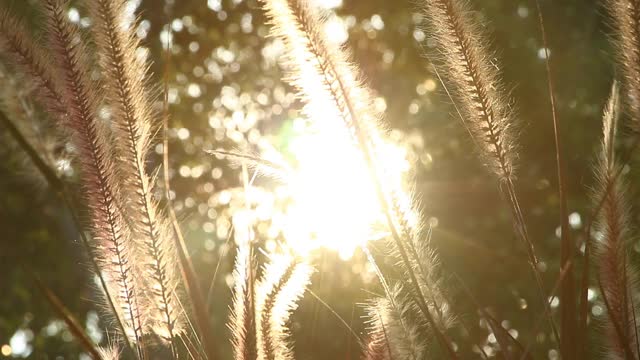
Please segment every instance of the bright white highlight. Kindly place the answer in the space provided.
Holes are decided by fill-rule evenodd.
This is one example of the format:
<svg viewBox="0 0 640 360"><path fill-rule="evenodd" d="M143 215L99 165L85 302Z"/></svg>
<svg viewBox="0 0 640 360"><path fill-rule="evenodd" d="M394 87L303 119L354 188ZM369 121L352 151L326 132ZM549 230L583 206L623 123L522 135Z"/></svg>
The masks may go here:
<svg viewBox="0 0 640 360"><path fill-rule="evenodd" d="M340 122L328 120L318 129L304 131L291 140L290 148L298 165L289 182L288 188L292 200L286 211L286 219L283 231L288 244L298 253L305 254L320 247L337 251L342 259L350 259L357 248L364 245L368 241L387 236L384 214L376 195L376 190L364 158ZM411 166L406 159L406 149L394 144L381 144L379 157L381 162L386 165L387 181L400 185Z"/></svg>

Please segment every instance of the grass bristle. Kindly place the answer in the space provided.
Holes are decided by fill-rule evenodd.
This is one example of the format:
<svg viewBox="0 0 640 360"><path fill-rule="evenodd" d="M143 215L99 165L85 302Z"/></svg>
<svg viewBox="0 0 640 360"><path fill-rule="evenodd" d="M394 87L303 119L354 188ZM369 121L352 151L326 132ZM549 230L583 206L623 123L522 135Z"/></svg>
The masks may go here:
<svg viewBox="0 0 640 360"><path fill-rule="evenodd" d="M452 83L455 95L466 119L465 123L478 146L485 162L498 177L505 180L513 178L514 173L514 160L517 156L515 150L515 141L512 129L515 121L513 112L508 105L509 101L499 78L496 64L492 60L492 53L487 49L486 40L478 24L473 19L464 0L423 0L422 7L427 20L427 32L435 43L442 59L436 65L442 65L448 80Z"/></svg>
<svg viewBox="0 0 640 360"><path fill-rule="evenodd" d="M616 157L616 144L618 121L620 114L620 100L618 87L615 83L603 118L603 135L602 150L599 162L598 173L599 186L595 198L604 197L603 205L597 228L602 235L601 240L596 243L596 257L599 271L598 275L607 305L608 313L608 344L611 355L623 358L628 355L629 349L634 352L634 358L638 356L635 351L638 347L636 336L635 311L634 306L637 294L637 280L636 275L629 263L627 249L633 240L633 232L630 226L630 215L627 200L627 183L620 171L620 164Z"/></svg>
<svg viewBox="0 0 640 360"><path fill-rule="evenodd" d="M256 359L257 354L256 339L255 281L256 272L255 265L256 260L251 250L249 244L239 247L235 262L233 300L232 310L228 324L231 331L234 354L234 358L240 360L251 360Z"/></svg>
<svg viewBox="0 0 640 360"><path fill-rule="evenodd" d="M59 71L61 80L61 97L67 113L60 121L63 127L70 132L72 140L78 151L78 158L83 176L83 193L91 214L91 227L95 245L96 256L111 287L110 293L120 313L116 315L125 326L129 338L133 341L138 341L142 338L139 302L139 287L131 269L138 264L131 250L132 246L131 235L120 211L116 196L119 192L113 161L113 151L109 146L112 140L109 131L97 118L97 100L94 86L90 83L89 66L86 56L87 52L76 28L67 21L66 12L62 4L55 0L47 0L45 4L47 21L47 27L51 42L54 61Z"/></svg>
<svg viewBox="0 0 640 360"><path fill-rule="evenodd" d="M0 6L0 50L2 50L1 56L8 58L9 62L20 70L27 77L27 81L31 82L36 90L35 92L42 104L42 106L54 114L59 116L64 114L64 109L60 95L60 80L57 75L48 65L48 55L43 49L42 45L36 42L32 37L31 33L27 30L22 21L13 16L8 10Z"/></svg>
<svg viewBox="0 0 640 360"><path fill-rule="evenodd" d="M307 263L289 255L275 255L265 267L260 281L256 286L255 300L258 359L269 360L285 360L294 358L289 338L289 332L286 325L292 311L296 309L298 301L303 294L310 280L312 269Z"/></svg>
<svg viewBox="0 0 640 360"><path fill-rule="evenodd" d="M605 0L604 4L611 17L614 34L614 44L618 53L617 59L623 80L622 85L624 92L625 103L633 119L631 126L636 132L640 131L640 3L635 0Z"/></svg>
<svg viewBox="0 0 640 360"><path fill-rule="evenodd" d="M148 65L136 53L140 41L128 27L135 28L136 22L127 25L125 8L126 0L92 0L89 5L90 12L95 20L94 37L101 54L100 63L105 75L106 93L113 111L112 115L114 136L123 139L117 143L117 156L119 160L118 175L122 189L121 201L126 208L130 221L134 224L133 229L138 259L145 270L145 304L143 308L152 323L148 324L159 336L169 341L183 331L184 321L178 305L178 288L175 245L170 238L171 234L168 222L160 212L152 194L154 184L145 167L154 127L149 96L154 93L147 86Z"/></svg>

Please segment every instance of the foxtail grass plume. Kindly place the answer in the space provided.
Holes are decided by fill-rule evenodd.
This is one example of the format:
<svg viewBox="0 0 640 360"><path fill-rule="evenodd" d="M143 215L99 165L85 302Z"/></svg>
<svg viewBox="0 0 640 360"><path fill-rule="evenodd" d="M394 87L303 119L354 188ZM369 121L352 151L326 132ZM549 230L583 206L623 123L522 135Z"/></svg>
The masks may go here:
<svg viewBox="0 0 640 360"><path fill-rule="evenodd" d="M382 212L387 216L387 225L396 238L401 237L405 239L413 237L416 231L411 227L419 223L401 175L389 164L385 155L384 133L381 129L382 114L373 106L371 91L364 83L357 67L351 63L348 53L338 45L327 40L323 27L327 18L320 10L312 7L310 1L300 0L263 0L265 9L272 25L272 35L282 40L286 48L284 66L287 72L287 80L298 89L298 95L305 101L305 113L317 127L325 130L337 139L344 135L354 147L351 151L358 152L370 175L369 181L375 184L372 196L378 198Z"/></svg>
<svg viewBox="0 0 640 360"><path fill-rule="evenodd" d="M138 55L138 41L132 28L136 24L126 20L125 0L90 0L88 6L95 23L93 27L104 83L99 85L92 75L93 67L89 60L82 35L74 24L69 23L64 2L57 0L44 0L43 4L46 20L45 30L51 54L30 37L25 27L5 10L0 11L0 47L12 65L21 70L36 90L39 103L69 137L80 166L82 190L89 212L90 229L93 236L92 251L106 285L107 299L113 306L116 319L131 342L140 342L149 327L162 338L169 340L183 331L184 319L179 305L174 244L171 240L167 222L151 195L154 182L145 169L146 159L154 129L150 104L155 90L148 88L148 65ZM105 103L113 127L98 117Z"/></svg>
<svg viewBox="0 0 640 360"><path fill-rule="evenodd" d="M312 271L312 267L301 259L289 255L277 254L272 256L270 262L264 267L261 279L256 286L255 301L258 360L290 360L294 359L289 337L289 333L286 324L292 312L297 306L297 302L302 296L309 282Z"/></svg>
<svg viewBox="0 0 640 360"><path fill-rule="evenodd" d="M383 359L388 360L412 360L425 359L433 347L431 343L433 336L428 322L421 320L420 311L401 289L397 286L387 298L380 298L372 300L366 307L367 315L369 322L369 335L368 346L365 350L364 359L369 360Z"/></svg>
<svg viewBox="0 0 640 360"><path fill-rule="evenodd" d="M127 2L123 0L93 0L89 2L89 11L96 22L93 33L100 55L100 64L105 76L106 93L113 123L114 136L122 141L115 142L117 151L116 156L119 161L118 176L123 195L120 199L132 224L132 229L139 265L144 269L145 295L141 309L152 323L143 325L147 326L168 342L183 331L184 319L178 303L178 280L175 244L172 240L168 221L159 210L152 193L154 183L147 173L145 166L154 128L150 94L155 92L148 86L148 64L137 53L139 42L133 30L137 23L128 21L125 9Z"/></svg>
<svg viewBox="0 0 640 360"><path fill-rule="evenodd" d="M631 126L635 131L640 131L640 3L636 0L605 0L607 10L611 16L612 20L612 26L614 30L614 43L618 52L617 60L621 68L621 74L623 79L622 84L625 95L625 102L633 119Z"/></svg>
<svg viewBox="0 0 640 360"><path fill-rule="evenodd" d="M509 180L513 177L515 155L513 130L514 116L508 104L508 99L499 79L497 66L492 59L492 54L487 49L487 40L483 37L479 26L473 19L465 0L422 0L421 6L427 21L427 32L435 43L440 53L436 66L442 68L453 86L453 92L461 109L464 122L477 145L487 166L502 180Z"/></svg>
<svg viewBox="0 0 640 360"><path fill-rule="evenodd" d="M305 114L318 126L334 136L344 134L355 147L352 151L358 152L369 173L369 181L374 184L371 196L377 198L385 222L392 239L391 247L401 268L408 276L408 287L423 319L434 329L441 343L451 355L452 351L442 332L439 323L431 312L423 281L429 277L420 277L418 272L431 272L430 258L423 258L417 249L420 220L414 206L401 178L385 160L384 147L384 133L381 129L382 114L377 111L373 105L371 91L364 83L357 67L351 63L348 53L338 45L327 40L323 29L326 17L306 0L263 0L265 10L272 25L271 34L284 42L286 52L284 66L287 72L287 80L298 89L298 94L305 102ZM440 290L432 287L432 291Z"/></svg>
<svg viewBox="0 0 640 360"><path fill-rule="evenodd" d="M233 276L235 282L233 292L233 304L228 326L231 331L234 354L234 359L241 360L255 360L257 355L256 340L256 322L255 299L255 281L256 271L255 266L256 260L248 243L238 247Z"/></svg>
<svg viewBox="0 0 640 360"><path fill-rule="evenodd" d="M3 57L22 72L28 82L32 84L36 94L43 107L56 116L64 116L63 103L60 94L58 74L49 68L48 54L43 50L43 46L34 40L25 26L22 21L13 16L7 9L0 5L0 51L0 57Z"/></svg>
<svg viewBox="0 0 640 360"><path fill-rule="evenodd" d="M363 360L392 360L391 346L387 330L387 326L381 317L380 313L375 304L367 306L369 307L367 316L369 317L369 323L368 338L366 342L366 346L363 350ZM384 298L379 298L380 301L387 300Z"/></svg>
<svg viewBox="0 0 640 360"><path fill-rule="evenodd" d="M388 177L395 179L394 174L385 174L386 167L381 161L384 157L379 151L382 144L382 134L380 130L382 115L373 104L373 97L370 90L364 83L357 67L353 65L346 50L327 39L324 30L326 15L322 14L319 9L313 8L309 0L262 0L271 24L271 35L284 41L286 51L284 64L287 74L286 79L298 89L298 95L305 103L304 112L313 122L315 126L338 138L343 137L359 148L363 158L375 178L381 182ZM384 194L385 201L389 201L390 194Z"/></svg>
<svg viewBox="0 0 640 360"><path fill-rule="evenodd" d="M503 183L517 234L525 244L530 267L534 275L538 294L545 310L545 315L556 338L561 338L552 317L540 269L535 247L528 234L526 222L520 206L514 183L516 151L514 129L515 117L500 80L498 67L487 48L488 42L482 34L481 27L475 20L465 0L421 0L421 8L426 20L426 32L439 52L434 58L435 68L441 68L451 85L452 93L461 117L488 168ZM563 282L562 293L571 292L569 286L563 286L571 283L570 279ZM569 323L564 321L566 315L563 319L563 329Z"/></svg>
<svg viewBox="0 0 640 360"><path fill-rule="evenodd" d="M101 358L101 360L119 360L120 358L121 351L117 345L118 344L111 344L104 347L102 347L98 348Z"/></svg>
<svg viewBox="0 0 640 360"><path fill-rule="evenodd" d="M630 265L630 260L627 255L627 251L634 239L630 223L630 216L627 191L627 182L622 178L621 165L616 159L615 149L620 109L620 103L618 85L614 83L603 119L603 137L602 150L598 167L598 186L595 199L603 199L601 214L598 220L597 228L601 235L596 248L599 280L608 314L607 335L608 350L612 358L637 358L638 340L635 303L638 295L637 275Z"/></svg>
<svg viewBox="0 0 640 360"><path fill-rule="evenodd" d="M116 195L119 191L114 162L110 146L112 139L108 129L97 118L97 97L95 84L90 84L89 64L86 57L87 51L76 28L68 23L65 10L58 0L45 0L48 35L49 33L54 62L59 72L61 81L58 86L67 115L62 119L62 126L70 132L72 141L77 148L83 179L84 195L91 214L91 226L98 259L110 287L109 292L116 307L128 337L133 341L138 341L142 338L138 286L132 268L136 263L132 250L131 235L119 209Z"/></svg>

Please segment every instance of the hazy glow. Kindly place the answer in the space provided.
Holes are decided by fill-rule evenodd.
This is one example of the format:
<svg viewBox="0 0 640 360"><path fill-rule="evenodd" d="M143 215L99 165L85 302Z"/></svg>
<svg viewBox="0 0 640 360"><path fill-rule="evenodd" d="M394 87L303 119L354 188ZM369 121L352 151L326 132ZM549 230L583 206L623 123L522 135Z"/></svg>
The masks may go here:
<svg viewBox="0 0 640 360"><path fill-rule="evenodd" d="M349 36L346 25L342 19L336 16L328 18L324 28L327 39L332 42L338 44L343 44L348 40Z"/></svg>
<svg viewBox="0 0 640 360"><path fill-rule="evenodd" d="M9 347L4 349L9 349L14 357L26 357L31 354L33 349L30 343L33 339L34 335L30 329L18 329L9 340Z"/></svg>
<svg viewBox="0 0 640 360"><path fill-rule="evenodd" d="M341 7L343 4L343 0L315 0L315 5L319 6L326 9L332 9Z"/></svg>
<svg viewBox="0 0 640 360"><path fill-rule="evenodd" d="M292 200L286 211L286 219L283 231L289 245L295 250L303 254L321 247L336 250L343 259L351 258L355 249L371 240L381 237L384 233L384 218L369 171L361 154L354 145L345 129L331 129L325 126L319 130L311 131L302 131L290 141L289 147L298 165L289 182L290 195ZM399 184L409 168L405 149L391 144L382 144L379 156L380 162L387 165L387 181Z"/></svg>

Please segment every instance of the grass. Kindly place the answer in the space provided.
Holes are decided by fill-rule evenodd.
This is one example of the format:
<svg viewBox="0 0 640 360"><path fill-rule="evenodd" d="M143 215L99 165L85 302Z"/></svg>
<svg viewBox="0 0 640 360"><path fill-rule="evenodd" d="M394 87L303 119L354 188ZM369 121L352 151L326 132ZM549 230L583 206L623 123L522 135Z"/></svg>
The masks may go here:
<svg viewBox="0 0 640 360"><path fill-rule="evenodd" d="M140 43L135 34L136 24L127 20L125 0L84 0L93 23L88 34L67 20L65 4L57 0L45 0L42 5L47 45L37 40L11 11L0 8L0 58L30 82L36 105L49 115L48 121L74 145L73 160L79 174L81 204L75 203L67 185L13 118L16 114L0 114L3 125L75 215L78 208L87 208L85 216L74 216L76 226L91 235L82 241L99 282L104 311L112 317L114 343L102 347L92 343L53 292L38 279L39 287L93 359L219 359L211 318L171 202L168 165L167 108L163 125L154 107L159 92L151 82L148 62L138 54ZM600 331L605 340L609 358L639 359L640 353L636 315L637 284L627 252L633 239L626 175L621 169L629 163L616 152L622 125L632 129L631 137L637 137L638 55L640 51L640 4L635 0L608 0L621 72L620 87L615 82L603 118L603 139L598 163L593 167L599 183L593 194L594 235L588 228L580 292L576 290L576 245L569 232L567 183L548 41L541 6L536 1L545 53L548 90L554 131L561 229L560 267L556 288L545 290L535 240L530 235L517 190L519 123L484 30L465 0L422 0L417 3L430 41L436 45L430 56L483 162L501 188L518 238L526 252L540 308L564 359L587 358L588 331ZM321 142L308 169L321 168L320 162L346 161L346 174L356 177L373 203L375 219L366 217L367 208L352 214L351 223L378 229L375 235L386 239L382 251L372 251L369 237L360 243L378 279L383 293L372 297L366 305L370 327L360 349L363 359L390 359L461 358L451 333L464 325L463 315L453 312L442 265L430 243L431 229L426 227L409 175L397 168L382 112L376 105L373 93L348 51L330 40L324 30L328 16L307 0L260 0L270 24L272 37L282 42L285 77L304 104L303 113L316 132L332 140ZM229 341L236 359L296 359L289 327L290 317L311 281L314 268L309 256L286 242L273 249L256 249L255 223L250 221L237 225L234 238L237 244ZM305 181L317 189L334 176L327 171L301 177L302 169L241 150L210 150L216 156L231 158L243 165L244 207L250 209L254 176L250 180L246 166L261 174L278 174L278 181L293 189ZM462 279L458 280L501 346L499 356L506 359L529 359L531 339L516 339L475 298ZM164 148L165 196L170 208L164 209L154 195L156 170L147 168L148 154L161 127L165 134ZM585 305L592 261L598 270L594 273L608 314L605 328L591 329ZM559 330L549 303L558 293L561 301ZM307 224L297 224L293 216L288 225L297 236ZM301 206L302 220L319 215ZM96 57L90 56L87 35L93 41ZM475 345L479 357L490 358L481 346ZM260 266L257 250L268 260Z"/></svg>

